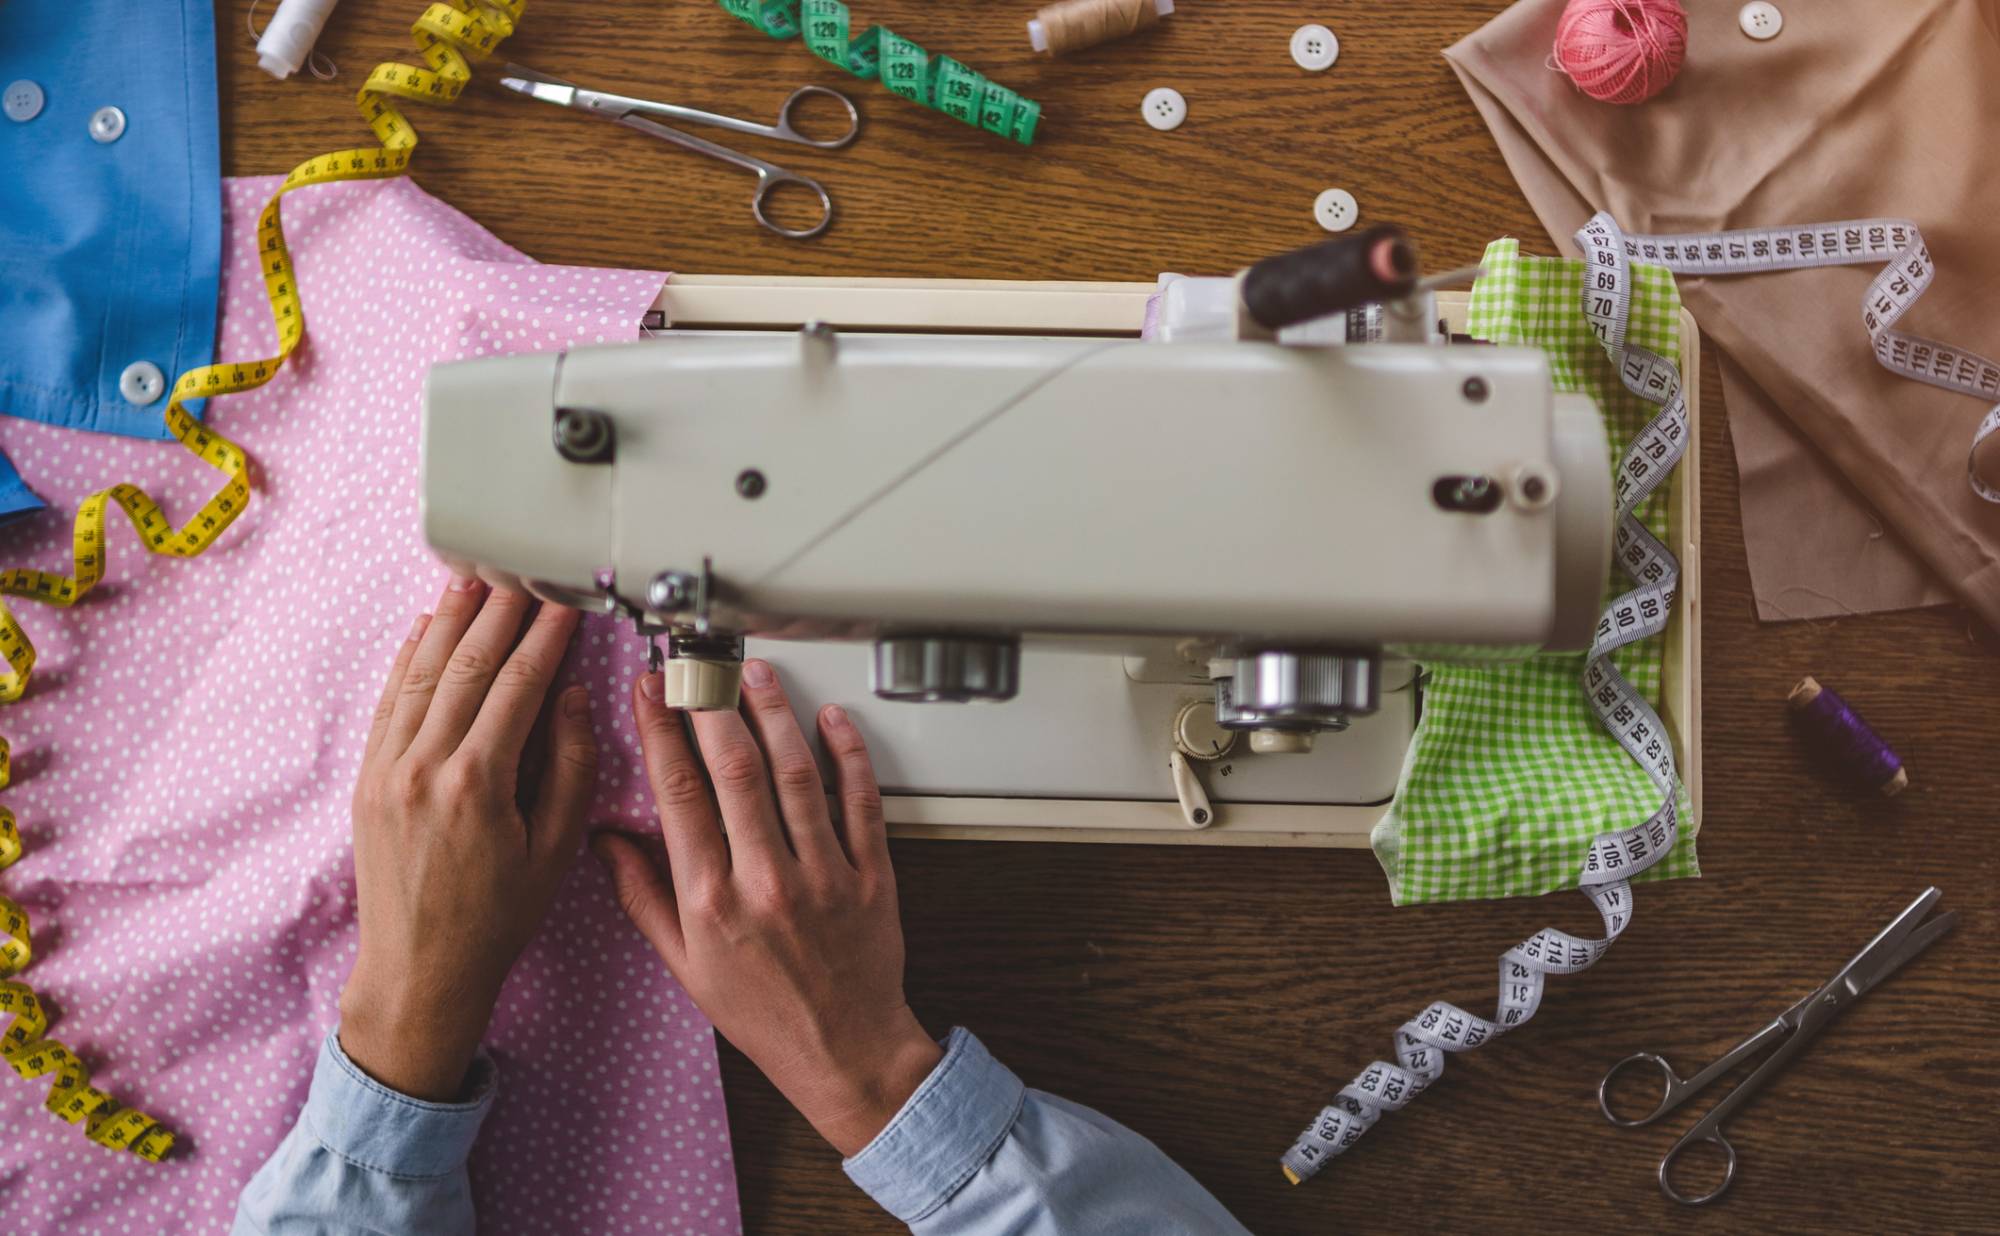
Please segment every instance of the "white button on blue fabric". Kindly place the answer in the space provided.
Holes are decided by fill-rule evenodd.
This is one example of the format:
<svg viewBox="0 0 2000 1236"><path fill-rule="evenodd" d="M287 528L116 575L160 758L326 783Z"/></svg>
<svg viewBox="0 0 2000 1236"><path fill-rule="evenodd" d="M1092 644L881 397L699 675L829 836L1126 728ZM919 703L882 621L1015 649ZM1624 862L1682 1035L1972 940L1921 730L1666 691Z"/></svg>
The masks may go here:
<svg viewBox="0 0 2000 1236"><path fill-rule="evenodd" d="M127 122L125 114L121 109L115 106L107 106L99 109L91 116L88 127L91 137L99 143L109 143L117 141L125 131Z"/></svg>
<svg viewBox="0 0 2000 1236"><path fill-rule="evenodd" d="M1324 229L1330 232L1344 231L1352 227L1358 218L1358 203L1351 193L1341 188L1331 188L1322 192L1315 201L1314 210L1315 218Z"/></svg>
<svg viewBox="0 0 2000 1236"><path fill-rule="evenodd" d="M121 373L119 383L120 394L127 402L137 406L148 405L158 400L165 391L165 377L159 366L147 361L137 361L127 366Z"/></svg>
<svg viewBox="0 0 2000 1236"><path fill-rule="evenodd" d="M1146 95L1142 105L1142 114L1147 123L1155 129L1165 131L1175 129L1183 123L1187 114L1187 105L1183 96L1172 88L1155 88Z"/></svg>
<svg viewBox="0 0 2000 1236"><path fill-rule="evenodd" d="M31 120L41 112L45 101L44 93L39 84L31 80L21 79L9 83L0 94L0 109L10 121L23 122Z"/></svg>
<svg viewBox="0 0 2000 1236"><path fill-rule="evenodd" d="M1746 35L1756 40L1763 41L1776 37L1782 29L1784 21L1782 13L1775 5L1764 0L1756 0L1741 7L1738 16L1739 26Z"/></svg>
<svg viewBox="0 0 2000 1236"><path fill-rule="evenodd" d="M1298 66L1309 71L1324 71L1336 62L1339 52L1338 38L1324 25L1308 24L1298 28L1292 36L1290 46L1291 57Z"/></svg>

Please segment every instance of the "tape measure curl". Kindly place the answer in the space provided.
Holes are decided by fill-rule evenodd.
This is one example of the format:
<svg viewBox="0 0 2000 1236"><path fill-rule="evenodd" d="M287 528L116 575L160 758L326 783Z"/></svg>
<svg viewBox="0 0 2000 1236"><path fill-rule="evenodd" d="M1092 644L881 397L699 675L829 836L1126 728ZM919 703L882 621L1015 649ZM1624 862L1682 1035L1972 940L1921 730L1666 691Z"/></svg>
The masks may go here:
<svg viewBox="0 0 2000 1236"><path fill-rule="evenodd" d="M206 551L250 503L248 454L185 410L186 401L255 390L275 375L304 338L304 314L282 228L280 199L295 188L338 181L387 178L402 174L418 141L415 130L393 99L452 102L471 79L470 61L488 56L516 27L526 0L451 0L430 4L412 27L412 38L426 68L391 62L377 65L357 95L357 104L381 145L322 154L293 168L259 215L257 244L279 344L276 356L253 362L221 362L189 370L178 377L163 416L168 433L183 447L224 474L226 482L187 523L176 529L156 501L135 485L120 483L87 497L79 507L73 525L71 574L22 567L0 571L0 592L68 608L86 596L105 574L107 512L113 503L126 514L146 550L185 559ZM0 1039L0 1057L24 1079L52 1078L47 1108L71 1123L83 1122L90 1141L157 1163L172 1147L175 1135L145 1113L122 1107L110 1095L90 1085L88 1070L69 1048L46 1037L49 1015L32 988L14 978L33 957L28 916L15 902L0 895L0 1018L12 1021ZM0 601L0 703L16 702L24 693L36 659L34 646L10 610ZM12 812L0 806L0 870L20 858L23 848ZM0 737L0 788L9 777L5 739Z"/></svg>
<svg viewBox="0 0 2000 1236"><path fill-rule="evenodd" d="M0 1058L25 1080L49 1077L51 1086L45 1101L46 1108L70 1123L81 1123L90 1141L114 1150L129 1150L146 1161L158 1162L175 1143L175 1135L147 1113L120 1105L110 1094L91 1085L88 1070L70 1049L47 1036L48 1014L33 989L15 977L29 965L33 952L28 915L18 904L0 894L0 1018L12 1019L0 1037ZM24 850L12 811L0 806L0 871L20 858ZM4 739L0 739L0 789L9 784L11 771L10 751Z"/></svg>
<svg viewBox="0 0 2000 1236"><path fill-rule="evenodd" d="M854 36L850 12L843 0L718 0L725 11L771 37L784 41L801 36L814 55L857 77L880 80L892 92L965 123L1030 146L1042 111L1039 105L948 56L933 56L915 43L877 24Z"/></svg>
<svg viewBox="0 0 2000 1236"><path fill-rule="evenodd" d="M1489 1019L1436 1000L1396 1031L1394 1063L1376 1060L1344 1088L1280 1158L1281 1169L1293 1184L1301 1183L1359 1139L1385 1112L1400 1110L1441 1076L1446 1054L1473 1049L1529 1021L1539 1008L1547 975L1581 972L1597 962L1632 921L1631 877L1665 859L1678 840L1679 780L1666 728L1649 702L1622 675L1610 658L1618 648L1664 631L1678 587L1680 563L1636 516L1637 506L1663 482L1684 455L1691 426L1677 366L1626 338L1631 292L1628 245L1610 215L1600 213L1575 235L1586 261L1582 312L1613 362L1626 389L1661 409L1624 450L1614 481L1616 512L1613 559L1635 586L1606 606L1585 659L1581 684L1592 712L1660 792L1660 805L1640 824L1594 836L1577 882L1601 915L1605 935L1588 940L1549 926L1500 955L1497 1012Z"/></svg>

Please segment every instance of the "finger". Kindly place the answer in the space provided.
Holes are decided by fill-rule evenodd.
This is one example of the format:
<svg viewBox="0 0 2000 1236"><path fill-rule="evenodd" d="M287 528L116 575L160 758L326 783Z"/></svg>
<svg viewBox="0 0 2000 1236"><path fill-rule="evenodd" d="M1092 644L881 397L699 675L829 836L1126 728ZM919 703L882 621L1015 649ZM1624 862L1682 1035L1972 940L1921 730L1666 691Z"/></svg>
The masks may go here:
<svg viewBox="0 0 2000 1236"><path fill-rule="evenodd" d="M595 786L599 755L592 731L588 690L581 686L571 686L560 697L550 729L548 761L541 774L532 821L531 850L541 857L560 862L565 868L572 859L583 832L586 811Z"/></svg>
<svg viewBox="0 0 2000 1236"><path fill-rule="evenodd" d="M515 644L532 599L524 592L494 587L448 657L440 673L425 718L411 746L442 757L456 752L462 745L481 706Z"/></svg>
<svg viewBox="0 0 2000 1236"><path fill-rule="evenodd" d="M581 613L567 606L546 603L537 612L528 629L495 674L462 746L497 757L504 763L517 763L578 625Z"/></svg>
<svg viewBox="0 0 2000 1236"><path fill-rule="evenodd" d="M407 670L431 617L430 613L421 613L415 620L406 639L400 647L391 667L383 693L378 703L364 749L363 764L368 763L382 745L395 709Z"/></svg>
<svg viewBox="0 0 2000 1236"><path fill-rule="evenodd" d="M731 858L702 769L684 731L680 712L668 710L663 703L661 676L656 672L642 675L634 688L633 709L649 783L654 795L676 892L683 901L699 901L698 895L727 881L731 867Z"/></svg>
<svg viewBox="0 0 2000 1236"><path fill-rule="evenodd" d="M460 639L480 611L486 587L477 577L453 577L434 609L434 613L405 672L402 686L383 741L383 749L398 757L411 745L420 729L445 666Z"/></svg>
<svg viewBox="0 0 2000 1236"><path fill-rule="evenodd" d="M616 898L622 910L672 970L679 971L685 945L674 888L649 855L631 838L606 831L597 833L591 840L591 849L610 874Z"/></svg>
<svg viewBox="0 0 2000 1236"><path fill-rule="evenodd" d="M713 788L735 870L758 869L775 872L797 862L786 843L763 755L742 716L736 710L693 711L691 722Z"/></svg>
<svg viewBox="0 0 2000 1236"><path fill-rule="evenodd" d="M835 764L839 800L842 808L839 835L848 855L858 870L887 875L890 867L882 799L863 737L843 708L829 704L820 711L818 721L822 742Z"/></svg>
<svg viewBox="0 0 2000 1236"><path fill-rule="evenodd" d="M743 664L742 691L748 722L765 754L783 828L794 854L807 863L848 863L833 831L824 788L816 762L800 728L789 701L771 665L755 658Z"/></svg>

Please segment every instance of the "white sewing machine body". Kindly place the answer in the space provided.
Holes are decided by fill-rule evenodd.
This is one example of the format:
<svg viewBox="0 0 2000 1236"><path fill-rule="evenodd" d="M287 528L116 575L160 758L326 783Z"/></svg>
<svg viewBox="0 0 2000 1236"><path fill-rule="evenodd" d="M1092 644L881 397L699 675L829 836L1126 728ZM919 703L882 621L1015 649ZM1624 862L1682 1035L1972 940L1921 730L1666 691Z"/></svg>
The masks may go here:
<svg viewBox="0 0 2000 1236"><path fill-rule="evenodd" d="M784 326L831 320L839 329L667 329L640 343L438 366L430 379L424 430L425 535L453 566L583 607L621 613L701 649L738 634L779 667L803 715L831 700L850 708L870 736L892 821L902 832L1267 844L1359 844L1394 788L1416 719L1419 693L1399 652L1421 644L1506 654L1587 641L1606 576L1610 521L1607 441L1589 400L1554 395L1539 352L1476 346L1286 346L1267 339L1142 342L1134 338L1143 285L1011 285L677 279L661 297L677 324L713 289L707 321L759 327L744 298ZM1243 741L1213 760L1218 675L1278 653L1333 654L1336 668L1362 658L1361 701L1303 754L1254 754ZM589 410L611 433L602 457L580 461L558 452L563 410ZM941 666L978 687L1001 675L1008 703L928 705ZM872 667L878 689L910 672L900 699L874 699L863 689ZM1257 752L1303 748L1278 730L1259 730ZM882 329L885 315L944 326L942 333ZM969 333L1021 329L1023 313L1066 334ZM1492 482L1459 506L1470 477Z"/></svg>

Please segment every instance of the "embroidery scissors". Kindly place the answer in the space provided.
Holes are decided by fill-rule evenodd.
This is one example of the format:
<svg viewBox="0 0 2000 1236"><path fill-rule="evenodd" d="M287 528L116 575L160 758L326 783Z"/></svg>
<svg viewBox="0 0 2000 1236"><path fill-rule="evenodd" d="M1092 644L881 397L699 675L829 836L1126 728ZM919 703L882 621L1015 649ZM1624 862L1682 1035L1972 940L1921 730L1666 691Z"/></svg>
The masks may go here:
<svg viewBox="0 0 2000 1236"><path fill-rule="evenodd" d="M1669 1149L1659 1164L1658 1182L1665 1196L1684 1205L1703 1205L1720 1197L1734 1181L1738 1155L1721 1130L1731 1116L1798 1056L1835 1017L1933 943L1954 925L1955 914L1947 912L1925 920L1942 894L1932 886L1911 903L1831 979L1691 1078L1683 1080L1662 1056L1644 1051L1620 1061L1608 1071L1598 1089L1600 1109L1612 1124L1626 1128L1646 1125L1671 1112L1748 1058L1775 1043L1781 1044ZM1656 1108L1640 1118L1622 1118L1612 1112L1608 1099L1609 1084L1621 1071L1641 1063L1660 1073L1665 1086ZM1728 1159L1721 1183L1700 1196L1683 1196L1670 1182L1670 1168L1683 1151L1702 1141L1721 1147Z"/></svg>
<svg viewBox="0 0 2000 1236"><path fill-rule="evenodd" d="M500 86L542 101L604 117L673 144L726 162L755 174L758 182L752 198L752 214L763 227L794 240L811 238L823 232L832 219L832 199L819 181L663 124L656 117L713 126L735 132L829 150L843 148L854 140L860 129L859 112L850 97L824 86L801 85L781 104L775 124L767 125L682 106L593 90L513 64L504 65ZM844 107L850 124L842 135L825 139L810 138L792 126L792 113L801 100L813 95L830 96ZM765 213L766 200L783 184L799 185L817 196L822 210L818 223L806 229L790 229L773 222Z"/></svg>

